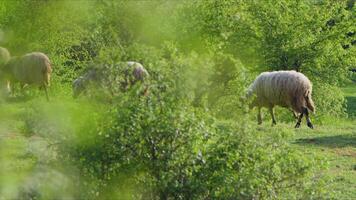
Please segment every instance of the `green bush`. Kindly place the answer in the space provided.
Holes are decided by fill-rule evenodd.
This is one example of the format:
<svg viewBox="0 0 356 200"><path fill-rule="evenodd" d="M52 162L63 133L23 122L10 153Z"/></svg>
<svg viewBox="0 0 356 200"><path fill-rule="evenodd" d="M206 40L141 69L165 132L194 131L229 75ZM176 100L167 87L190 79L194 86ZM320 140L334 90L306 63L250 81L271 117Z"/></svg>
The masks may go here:
<svg viewBox="0 0 356 200"><path fill-rule="evenodd" d="M98 198L111 198L116 195L124 194L136 199L196 198L228 199L233 198L277 198L285 196L296 198L302 198L308 196L303 189L309 184L311 176L323 162L308 158L298 151L290 147L287 142L289 132L277 130L268 135L254 130L248 123L244 125L227 122L222 123L190 106L184 101L177 100L168 92L155 94L149 97L139 98L134 91L122 95L105 117L98 121L98 127L90 129L83 135L83 129L74 133L74 138L83 138L80 142L74 143L70 139L61 146L62 156L79 170L83 180L89 180L93 188L81 185L80 197L89 197L92 190L99 194ZM327 195L319 192L320 188L315 187L310 188L317 195Z"/></svg>
<svg viewBox="0 0 356 200"><path fill-rule="evenodd" d="M326 84L318 83L313 85L313 99L316 106L316 114L319 115L339 117L345 117L346 115L346 102L343 94L340 88Z"/></svg>

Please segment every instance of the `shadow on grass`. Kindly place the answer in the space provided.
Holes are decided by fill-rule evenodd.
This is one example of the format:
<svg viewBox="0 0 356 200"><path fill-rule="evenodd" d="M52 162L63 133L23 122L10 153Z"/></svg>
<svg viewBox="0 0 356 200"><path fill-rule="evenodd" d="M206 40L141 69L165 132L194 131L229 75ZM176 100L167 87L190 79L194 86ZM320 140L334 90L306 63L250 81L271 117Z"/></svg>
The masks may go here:
<svg viewBox="0 0 356 200"><path fill-rule="evenodd" d="M351 117L356 118L356 97L351 96L347 96L346 98L347 102L347 113L349 117Z"/></svg>
<svg viewBox="0 0 356 200"><path fill-rule="evenodd" d="M24 95L20 96L15 96L7 97L6 99L6 103L16 103L25 102L32 99L34 97L27 95Z"/></svg>
<svg viewBox="0 0 356 200"><path fill-rule="evenodd" d="M296 144L308 146L306 145L314 145L328 147L332 148L351 147L356 147L356 135L337 135L335 136L329 136L310 138L304 138L296 140Z"/></svg>

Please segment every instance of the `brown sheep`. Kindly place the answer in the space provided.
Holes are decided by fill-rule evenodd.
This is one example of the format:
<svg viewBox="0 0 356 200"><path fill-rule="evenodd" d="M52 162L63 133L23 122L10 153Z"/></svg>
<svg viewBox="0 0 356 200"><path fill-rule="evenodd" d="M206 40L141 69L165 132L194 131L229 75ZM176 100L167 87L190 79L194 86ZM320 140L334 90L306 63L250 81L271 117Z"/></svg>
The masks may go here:
<svg viewBox="0 0 356 200"><path fill-rule="evenodd" d="M20 57L12 57L7 64L3 67L3 72L7 80L12 84L17 82L23 85L27 84L32 85L37 85L45 90L47 100L49 100L47 88L50 84L50 78L52 70L49 58L45 54L38 52L33 52Z"/></svg>
<svg viewBox="0 0 356 200"><path fill-rule="evenodd" d="M303 115L305 115L307 122L308 127L313 128L312 124L309 117L309 110L313 112L315 111L315 107L311 97L312 91L312 85L308 78L303 74L299 72L293 71L275 71L273 72L264 72L260 74L250 86L247 92L247 98L255 94L256 97L251 104L250 107L258 106L258 123L261 124L262 123L261 112L261 107L268 107L271 114L272 120L272 124L276 124L275 115L274 117L273 107L277 105L291 109L293 112L300 113L297 123L294 128L299 128Z"/></svg>

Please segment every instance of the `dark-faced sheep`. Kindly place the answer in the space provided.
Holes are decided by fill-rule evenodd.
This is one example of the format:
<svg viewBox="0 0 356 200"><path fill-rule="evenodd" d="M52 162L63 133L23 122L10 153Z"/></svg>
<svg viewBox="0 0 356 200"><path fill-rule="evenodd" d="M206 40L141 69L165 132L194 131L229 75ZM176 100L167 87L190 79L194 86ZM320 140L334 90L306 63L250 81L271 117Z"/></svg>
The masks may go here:
<svg viewBox="0 0 356 200"><path fill-rule="evenodd" d="M83 93L85 93L91 85L97 86L101 86L105 82L107 78L104 71L107 70L103 67L99 68L94 68L90 69L85 73L81 76L74 80L72 85L73 91L73 97L76 98ZM125 91L131 86L135 84L137 81L144 82L149 75L146 69L140 63L136 62L126 62L123 72L123 80L120 82L122 90ZM148 86L145 89L145 95L147 95Z"/></svg>
<svg viewBox="0 0 356 200"><path fill-rule="evenodd" d="M3 72L6 78L11 84L18 83L22 85L27 85L25 84L33 85L37 85L45 90L47 100L49 100L47 88L50 84L50 78L52 70L49 58L45 54L38 52L28 53L23 56L19 57L12 57L9 61L3 68Z"/></svg>
<svg viewBox="0 0 356 200"><path fill-rule="evenodd" d="M294 71L275 71L273 72L265 72L261 73L249 87L247 93L247 97L255 96L255 97L250 105L250 109L256 106L258 107L258 123L261 124L262 122L261 111L261 107L265 107L268 108L272 118L272 125L276 124L273 108L277 105L279 106L288 108L293 111L300 114L296 123L295 128L299 128L303 116L305 115L308 127L313 128L313 126L309 117L309 110L313 112L315 111L315 107L311 97L312 91L312 85L308 78L304 74Z"/></svg>
<svg viewBox="0 0 356 200"><path fill-rule="evenodd" d="M91 69L90 69L85 73L81 76L74 80L72 85L73 93L73 97L76 98L81 94L86 92L90 86L92 84L97 85L95 86L101 85L101 81L103 77L103 76L100 70L95 68Z"/></svg>

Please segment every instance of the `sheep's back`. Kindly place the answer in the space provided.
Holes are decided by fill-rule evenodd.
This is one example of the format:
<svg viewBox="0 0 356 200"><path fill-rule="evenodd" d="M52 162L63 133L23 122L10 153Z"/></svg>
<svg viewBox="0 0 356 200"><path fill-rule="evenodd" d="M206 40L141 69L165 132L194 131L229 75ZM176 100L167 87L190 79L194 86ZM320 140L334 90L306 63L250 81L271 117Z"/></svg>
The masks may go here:
<svg viewBox="0 0 356 200"><path fill-rule="evenodd" d="M146 78L144 77L148 77L149 75L147 71L140 63L136 62L128 61L130 62L127 62L128 69L126 70L131 71L132 71L132 74L136 80L140 80L142 81ZM126 74L129 75L129 74L130 73Z"/></svg>
<svg viewBox="0 0 356 200"><path fill-rule="evenodd" d="M297 101L296 97L303 96L303 98L307 90L311 90L311 84L307 77L306 77L301 73L293 71L278 71L274 72L267 72L263 73L256 79L255 88L255 92L257 95L258 101L266 106L271 105L289 106L294 107L295 101Z"/></svg>
<svg viewBox="0 0 356 200"><path fill-rule="evenodd" d="M48 83L49 81L49 75L52 71L48 57L45 54L41 53L30 53L22 56L20 62L15 68L15 73L14 73L18 80L24 83L33 84L39 84Z"/></svg>

